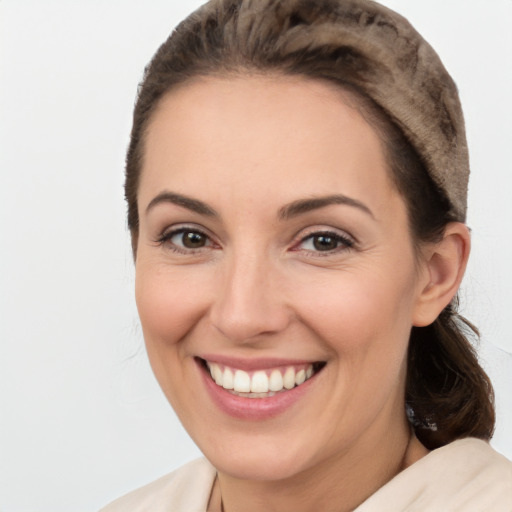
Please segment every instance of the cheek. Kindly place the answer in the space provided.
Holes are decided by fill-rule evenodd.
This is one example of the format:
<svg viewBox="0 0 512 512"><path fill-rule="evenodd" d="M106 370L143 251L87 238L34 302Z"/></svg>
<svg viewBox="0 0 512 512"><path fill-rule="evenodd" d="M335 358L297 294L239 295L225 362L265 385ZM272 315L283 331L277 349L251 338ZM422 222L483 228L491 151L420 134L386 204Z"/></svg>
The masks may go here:
<svg viewBox="0 0 512 512"><path fill-rule="evenodd" d="M366 272L340 275L338 281L332 278L323 282L317 280L306 304L303 319L332 354L333 370L331 388L338 391L338 403L345 404L345 410L350 412L345 418L351 418L351 424L361 426L370 424L381 409L396 403L397 398L401 398L405 381L407 351L411 326L411 302L414 280L414 276L391 278Z"/></svg>
<svg viewBox="0 0 512 512"><path fill-rule="evenodd" d="M136 302L148 350L152 349L156 345L163 344L167 346L175 344L181 340L200 318L206 306L206 296L204 282L197 273L189 275L181 269L173 272L166 268L142 264L137 266L135 288Z"/></svg>
<svg viewBox="0 0 512 512"><path fill-rule="evenodd" d="M149 360L155 376L171 405L180 415L182 421L194 413L190 406L197 401L189 399L190 390L181 385L187 378L187 372L191 372L191 360L187 351L187 344L180 343L197 324L203 314L206 294L203 280L189 276L182 268L172 271L164 266L145 264L136 265L136 280L135 285L136 301Z"/></svg>
<svg viewBox="0 0 512 512"><path fill-rule="evenodd" d="M407 343L411 326L411 307L414 291L414 277L412 273L398 276L380 275L369 269L359 272L345 272L338 275L326 276L322 279L316 279L303 288L301 293L297 289L297 297L302 303L303 318L335 352L343 351L348 355L352 354L354 358L365 357L365 350L373 346L373 353L379 353L379 346L386 350L395 348L402 352Z"/></svg>

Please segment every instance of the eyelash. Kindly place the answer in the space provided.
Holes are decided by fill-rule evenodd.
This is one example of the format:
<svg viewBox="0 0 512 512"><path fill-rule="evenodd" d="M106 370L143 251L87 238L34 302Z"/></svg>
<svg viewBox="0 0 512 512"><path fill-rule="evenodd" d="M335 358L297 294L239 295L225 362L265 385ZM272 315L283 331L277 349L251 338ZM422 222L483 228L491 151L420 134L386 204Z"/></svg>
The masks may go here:
<svg viewBox="0 0 512 512"><path fill-rule="evenodd" d="M297 243L293 246L292 250L297 251L301 250L300 246L304 244L306 241L321 237L333 239L336 244L334 249L324 251L318 250L303 249L307 253L316 257L324 257L328 256L352 249L354 247L355 243L353 239L345 235L333 231L325 230L315 230L306 235L301 237Z"/></svg>
<svg viewBox="0 0 512 512"><path fill-rule="evenodd" d="M179 228L168 231L164 231L155 241L158 245L166 245L168 249L173 252L187 255L196 253L206 248L212 247L213 243L210 236L200 229L196 227L184 226ZM171 241L175 236L186 233L196 234L205 238L207 242L207 245L197 248L190 248L180 247Z"/></svg>
<svg viewBox="0 0 512 512"><path fill-rule="evenodd" d="M183 254L194 254L204 249L209 248L215 245L210 236L197 227L184 226L168 231L164 232L154 241L159 245L167 245L172 252ZM323 237L333 239L336 244L334 249L324 251L320 250L302 249L308 254L318 257L323 257L332 255L344 251L352 249L355 244L354 239L336 232L327 230L318 230L301 237L293 246L290 250L297 252L301 250L300 246L309 240L313 240L316 237ZM185 233L200 235L206 239L207 245L196 248L183 248L170 241L176 236Z"/></svg>

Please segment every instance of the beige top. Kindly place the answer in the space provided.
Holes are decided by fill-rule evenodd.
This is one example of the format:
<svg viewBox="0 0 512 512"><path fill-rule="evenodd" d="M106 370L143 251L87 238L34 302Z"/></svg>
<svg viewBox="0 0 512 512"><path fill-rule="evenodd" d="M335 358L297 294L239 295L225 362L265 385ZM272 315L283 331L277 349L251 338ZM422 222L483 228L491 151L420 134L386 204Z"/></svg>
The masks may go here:
<svg viewBox="0 0 512 512"><path fill-rule="evenodd" d="M355 512L512 512L512 462L496 452L486 442L468 437L433 451L400 473L357 508ZM215 468L205 459L198 459L167 475L115 501L99 512L205 512L216 475Z"/></svg>

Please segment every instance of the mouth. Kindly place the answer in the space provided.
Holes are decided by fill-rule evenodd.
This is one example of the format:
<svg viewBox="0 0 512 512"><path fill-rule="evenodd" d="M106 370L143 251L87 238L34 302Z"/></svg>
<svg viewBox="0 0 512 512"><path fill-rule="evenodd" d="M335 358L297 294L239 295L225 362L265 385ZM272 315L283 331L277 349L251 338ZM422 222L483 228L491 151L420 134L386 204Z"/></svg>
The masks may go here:
<svg viewBox="0 0 512 512"><path fill-rule="evenodd" d="M282 365L268 368L255 369L251 371L204 359L198 358L200 363L213 382L219 387L234 395L245 398L257 399L268 398L290 391L301 386L321 371L327 363L323 361L308 363Z"/></svg>

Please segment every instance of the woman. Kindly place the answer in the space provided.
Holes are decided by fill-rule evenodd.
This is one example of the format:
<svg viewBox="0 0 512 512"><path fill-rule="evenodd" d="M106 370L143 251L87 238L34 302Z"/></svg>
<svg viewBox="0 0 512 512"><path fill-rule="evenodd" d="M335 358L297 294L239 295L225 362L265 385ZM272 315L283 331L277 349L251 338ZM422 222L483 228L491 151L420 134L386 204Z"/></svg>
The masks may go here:
<svg viewBox="0 0 512 512"><path fill-rule="evenodd" d="M465 223L468 162L463 119L456 87L433 50L401 16L367 0L280 1L214 0L187 18L160 48L145 73L136 106L126 171L126 193L136 269L136 298L150 362L161 387L185 427L206 457L115 502L104 510L261 511L512 510L512 465L486 445L494 429L493 390L467 338L473 328L456 314L456 296L469 255L470 237Z"/></svg>

